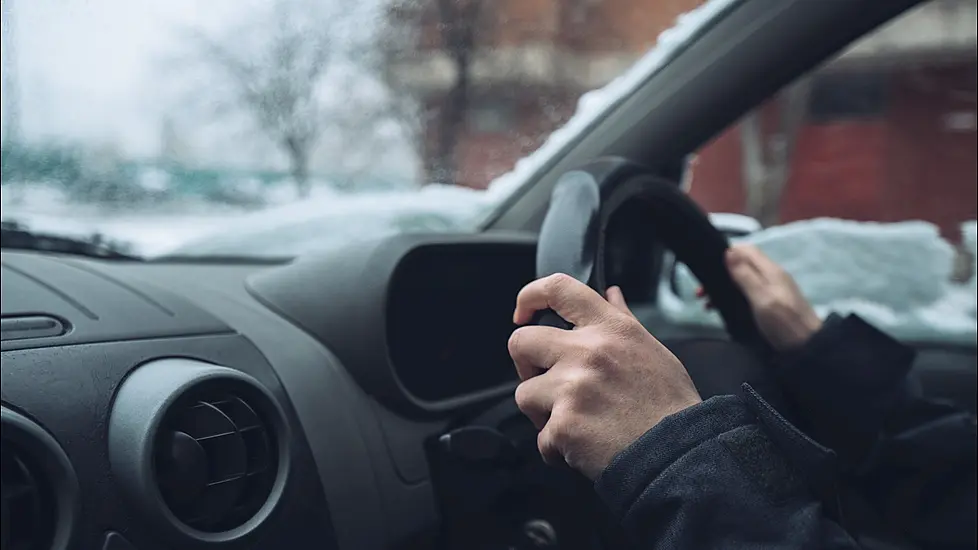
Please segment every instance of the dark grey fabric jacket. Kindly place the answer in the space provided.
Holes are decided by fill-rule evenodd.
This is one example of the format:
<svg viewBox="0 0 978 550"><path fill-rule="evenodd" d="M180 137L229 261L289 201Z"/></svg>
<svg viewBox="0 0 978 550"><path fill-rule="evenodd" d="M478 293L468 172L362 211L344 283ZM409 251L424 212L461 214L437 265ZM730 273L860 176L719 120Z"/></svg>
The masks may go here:
<svg viewBox="0 0 978 550"><path fill-rule="evenodd" d="M855 316L831 318L803 349L786 358L778 373L781 387L794 402L806 423L805 433L792 425L746 384L742 395L715 397L662 421L617 457L596 482L598 492L622 522L638 549L827 549L910 548L939 549L976 548L976 419L967 412L921 397L907 377L915 353Z"/></svg>

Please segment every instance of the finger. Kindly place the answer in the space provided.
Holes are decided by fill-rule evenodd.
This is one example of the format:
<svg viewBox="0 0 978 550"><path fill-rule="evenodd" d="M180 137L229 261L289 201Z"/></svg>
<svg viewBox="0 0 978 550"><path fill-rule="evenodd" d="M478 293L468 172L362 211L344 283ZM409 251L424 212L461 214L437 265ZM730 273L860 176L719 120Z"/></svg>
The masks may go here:
<svg viewBox="0 0 978 550"><path fill-rule="evenodd" d="M567 347L567 339L570 335L568 331L548 326L531 325L518 328L512 334L508 343L509 352L513 360L521 380L526 380L538 375L550 368L559 360L563 350Z"/></svg>
<svg viewBox="0 0 978 550"><path fill-rule="evenodd" d="M542 458L545 463L551 466L556 466L564 463L564 458L556 443L555 428L552 423L548 423L540 431L538 435L538 448Z"/></svg>
<svg viewBox="0 0 978 550"><path fill-rule="evenodd" d="M696 297L700 298L704 298L707 297L706 289L701 286L696 289L695 293Z"/></svg>
<svg viewBox="0 0 978 550"><path fill-rule="evenodd" d="M726 257L728 270L735 283L749 296L756 296L766 288L766 280L755 266L750 256L744 254L742 249L737 248L729 249Z"/></svg>
<svg viewBox="0 0 978 550"><path fill-rule="evenodd" d="M773 261L756 246L748 243L740 243L731 248L735 256L747 261L759 272L762 277L768 280L772 280L781 270L780 266Z"/></svg>
<svg viewBox="0 0 978 550"><path fill-rule="evenodd" d="M635 316L628 306L622 291L619 286L611 286L606 291L606 297L607 301L618 309L634 318Z"/></svg>
<svg viewBox="0 0 978 550"><path fill-rule="evenodd" d="M592 324L607 316L613 308L605 299L588 286L565 274L555 274L532 282L523 287L517 297L517 302L514 314L514 322L519 325L526 325L530 320L535 312L550 308L567 321L577 326Z"/></svg>
<svg viewBox="0 0 978 550"><path fill-rule="evenodd" d="M528 417L538 430L543 429L551 415L558 391L555 379L547 373L523 381L516 389L514 397L518 408Z"/></svg>

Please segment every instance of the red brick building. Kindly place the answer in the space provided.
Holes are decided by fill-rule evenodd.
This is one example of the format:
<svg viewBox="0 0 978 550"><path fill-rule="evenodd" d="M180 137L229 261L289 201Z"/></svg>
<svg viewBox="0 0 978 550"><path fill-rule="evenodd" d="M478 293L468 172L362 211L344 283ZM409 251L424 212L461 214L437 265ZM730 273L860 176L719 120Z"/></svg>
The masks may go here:
<svg viewBox="0 0 978 550"><path fill-rule="evenodd" d="M813 77L804 124L798 132L789 179L780 203L780 221L826 216L868 220L924 219L938 223L949 236L956 236L959 222L976 217L976 33L976 0L936 0L908 14L855 45ZM466 113L454 130L452 157L457 184L481 188L538 145L573 113L579 94L605 84L654 44L656 37L701 0L455 0L456 5L483 3L466 64ZM416 54L402 68L409 84L423 97L426 108L426 156L435 155L446 97L458 81L458 65L453 63L453 51L445 46L445 18L437 11L439 0L427 0L430 8L423 14ZM699 153L692 179L691 194L710 211L745 212L742 139L735 125Z"/></svg>

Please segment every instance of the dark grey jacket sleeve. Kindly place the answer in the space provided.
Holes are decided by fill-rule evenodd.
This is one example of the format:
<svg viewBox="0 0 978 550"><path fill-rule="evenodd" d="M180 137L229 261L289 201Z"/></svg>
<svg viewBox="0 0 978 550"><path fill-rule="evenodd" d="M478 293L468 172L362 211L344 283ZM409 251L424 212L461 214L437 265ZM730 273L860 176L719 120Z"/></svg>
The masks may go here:
<svg viewBox="0 0 978 550"><path fill-rule="evenodd" d="M808 438L785 421L747 386L745 397L729 396L715 397L664 420L615 458L596 483L598 492L622 522L637 548L660 549L856 549L857 545L839 524L830 519L820 502L809 489L809 480L817 480L821 461L831 460L832 453ZM796 456L802 458L800 462L790 459Z"/></svg>
<svg viewBox="0 0 978 550"><path fill-rule="evenodd" d="M923 548L976 548L976 435L974 415L950 405L923 397L909 376L915 352L855 316L831 316L823 328L802 349L787 357L779 369L782 387L798 406L812 437L838 454L839 476L847 490L850 524L874 514L876 523L899 532L906 541Z"/></svg>

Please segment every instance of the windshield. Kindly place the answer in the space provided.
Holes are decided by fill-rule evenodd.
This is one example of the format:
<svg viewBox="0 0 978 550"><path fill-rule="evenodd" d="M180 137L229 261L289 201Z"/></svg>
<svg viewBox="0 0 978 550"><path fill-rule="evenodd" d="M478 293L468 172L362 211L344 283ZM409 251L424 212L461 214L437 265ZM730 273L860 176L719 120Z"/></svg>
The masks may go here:
<svg viewBox="0 0 978 550"><path fill-rule="evenodd" d="M124 0L3 0L2 219L37 232L85 238L97 235L143 257L220 255L287 257L392 232L470 230L582 125L662 63L668 52L731 1L647 3L639 1L409 0L176 0L145 2ZM659 36L689 10L653 53ZM566 131L547 137L570 121Z"/></svg>

